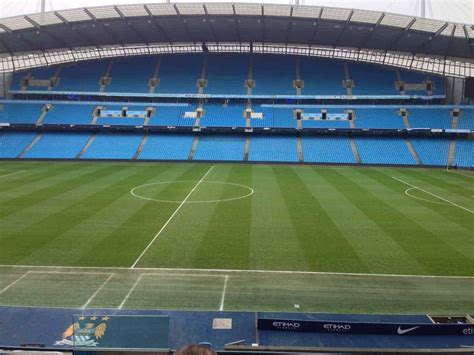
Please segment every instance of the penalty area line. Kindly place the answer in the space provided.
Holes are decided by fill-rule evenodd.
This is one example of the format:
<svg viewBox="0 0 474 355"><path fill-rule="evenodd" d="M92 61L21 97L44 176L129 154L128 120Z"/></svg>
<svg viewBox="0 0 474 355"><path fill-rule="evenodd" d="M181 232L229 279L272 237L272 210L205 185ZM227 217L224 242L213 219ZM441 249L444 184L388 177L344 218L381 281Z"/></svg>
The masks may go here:
<svg viewBox="0 0 474 355"><path fill-rule="evenodd" d="M457 207L474 215L474 211L471 210L455 203L451 201L423 189L405 181L398 178L392 176L392 178L414 189L417 189L423 192L439 199L455 207Z"/></svg>
<svg viewBox="0 0 474 355"><path fill-rule="evenodd" d="M10 173L2 175L0 175L0 178L2 178L15 175L21 173L25 172L27 170L19 170L21 171L17 171Z"/></svg>
<svg viewBox="0 0 474 355"><path fill-rule="evenodd" d="M219 310L219 311L223 311L224 310L224 306L226 293L227 285L229 277L228 275L225 275L224 284L221 299Z"/></svg>
<svg viewBox="0 0 474 355"><path fill-rule="evenodd" d="M186 202L197 188L204 180L212 170L214 167L214 165L209 168L209 169L196 184L184 199L179 205L169 218L142 252L131 266L130 269L134 269L141 259L146 253L160 235L166 228L171 221L184 205Z"/></svg>

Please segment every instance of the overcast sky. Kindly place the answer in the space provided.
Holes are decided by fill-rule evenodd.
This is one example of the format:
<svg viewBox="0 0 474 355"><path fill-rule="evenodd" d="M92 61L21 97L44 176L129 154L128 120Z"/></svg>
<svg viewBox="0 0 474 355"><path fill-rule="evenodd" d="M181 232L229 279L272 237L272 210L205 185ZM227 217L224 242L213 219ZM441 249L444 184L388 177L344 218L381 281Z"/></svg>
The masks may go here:
<svg viewBox="0 0 474 355"><path fill-rule="evenodd" d="M422 0L300 0L300 4L313 5L321 5L338 7L353 8L400 13L408 15L420 15L420 5ZM426 17L456 22L474 24L474 0L426 0ZM46 10L48 11L88 6L128 4L137 3L161 3L165 1L128 0L46 0ZM0 0L0 17L5 17L39 12L40 8L40 0ZM273 0L269 1L263 0L239 0L235 2L272 3L278 3L287 4L294 3L295 0ZM204 2L201 0L175 0L171 2ZM205 2L221 2L223 1L210 1Z"/></svg>

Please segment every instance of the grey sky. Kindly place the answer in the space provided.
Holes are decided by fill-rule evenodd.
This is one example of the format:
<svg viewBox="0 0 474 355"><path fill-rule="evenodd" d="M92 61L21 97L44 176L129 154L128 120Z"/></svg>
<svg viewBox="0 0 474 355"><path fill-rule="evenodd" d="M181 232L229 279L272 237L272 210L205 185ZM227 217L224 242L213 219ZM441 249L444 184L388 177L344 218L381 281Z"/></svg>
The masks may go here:
<svg viewBox="0 0 474 355"><path fill-rule="evenodd" d="M339 7L354 8L399 13L409 15L420 15L420 4L422 0L300 0L300 4L313 5L321 5ZM427 6L426 17L455 22L474 24L474 0L426 0ZM88 6L128 4L137 3L160 3L164 1L129 0L46 0L46 11L83 7ZM0 0L0 17L5 17L38 12L40 8L40 0ZM294 0L273 0L269 1L263 0L238 0L238 2L269 3L276 3L287 4L294 3ZM172 0L172 2L202 2L202 0ZM223 1L210 1L206 2L221 2Z"/></svg>

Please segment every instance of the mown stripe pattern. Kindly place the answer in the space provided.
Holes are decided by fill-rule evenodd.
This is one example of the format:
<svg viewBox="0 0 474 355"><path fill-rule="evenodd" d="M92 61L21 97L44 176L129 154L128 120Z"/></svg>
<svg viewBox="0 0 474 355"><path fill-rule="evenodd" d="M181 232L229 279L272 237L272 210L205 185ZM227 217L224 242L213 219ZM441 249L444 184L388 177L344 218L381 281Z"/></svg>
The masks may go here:
<svg viewBox="0 0 474 355"><path fill-rule="evenodd" d="M190 268L286 270L437 275L474 275L474 244L472 240L472 214L458 208L439 203L434 197L415 190L418 200L405 194L407 186L392 178L397 177L474 211L472 178L442 170L381 168L245 165L217 165L190 197L188 201L223 200L243 193L239 188L225 183L235 183L251 187L255 192L252 196L234 201L185 204L137 265L141 267L179 267ZM175 164L60 162L5 162L0 164L0 176L19 170L26 172L0 178L0 259L2 264L93 266L131 266L176 208L176 204L142 200L130 195L130 190L135 186L157 182L168 182L143 190L149 197L179 199L187 195L191 187L209 170L210 164Z"/></svg>

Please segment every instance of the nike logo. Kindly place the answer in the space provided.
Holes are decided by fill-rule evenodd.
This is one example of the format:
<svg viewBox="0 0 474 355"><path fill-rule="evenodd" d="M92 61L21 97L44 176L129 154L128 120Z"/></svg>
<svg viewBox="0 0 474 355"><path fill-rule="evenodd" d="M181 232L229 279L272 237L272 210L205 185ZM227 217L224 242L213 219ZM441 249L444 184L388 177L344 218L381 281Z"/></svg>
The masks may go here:
<svg viewBox="0 0 474 355"><path fill-rule="evenodd" d="M397 330L397 334L402 335L410 332L411 331L415 330L415 329L419 328L419 326L411 327L413 328L402 329L400 325Z"/></svg>

